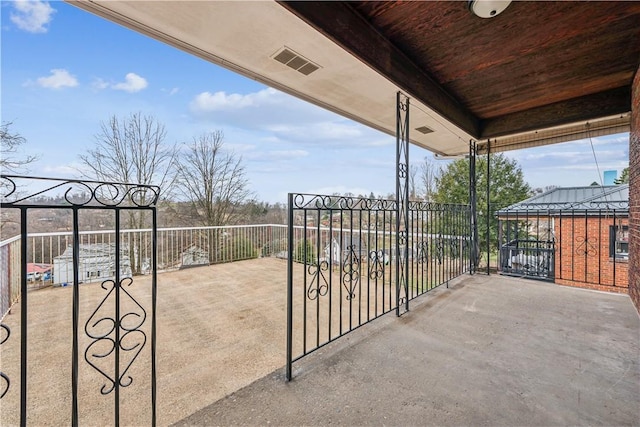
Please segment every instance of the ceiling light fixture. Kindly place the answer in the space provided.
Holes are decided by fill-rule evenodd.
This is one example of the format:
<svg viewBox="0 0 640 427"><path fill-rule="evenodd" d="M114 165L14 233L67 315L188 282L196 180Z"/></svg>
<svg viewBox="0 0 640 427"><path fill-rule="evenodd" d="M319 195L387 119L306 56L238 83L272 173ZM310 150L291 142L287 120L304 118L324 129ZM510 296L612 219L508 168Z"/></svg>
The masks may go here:
<svg viewBox="0 0 640 427"><path fill-rule="evenodd" d="M484 18L491 18L496 16L505 10L510 4L512 0L468 0L468 6L469 10L479 17Z"/></svg>

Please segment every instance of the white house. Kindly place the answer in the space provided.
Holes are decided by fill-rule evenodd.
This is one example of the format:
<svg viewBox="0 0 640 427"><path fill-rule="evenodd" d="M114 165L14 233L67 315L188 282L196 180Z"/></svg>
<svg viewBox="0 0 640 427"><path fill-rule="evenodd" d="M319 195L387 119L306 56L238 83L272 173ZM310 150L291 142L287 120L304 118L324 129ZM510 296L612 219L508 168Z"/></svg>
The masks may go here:
<svg viewBox="0 0 640 427"><path fill-rule="evenodd" d="M81 244L79 248L79 259L78 272L79 282L88 282L99 281L115 277L116 260L115 253L115 244L99 243L93 244ZM54 259L53 278L53 283L58 284L69 284L73 283L73 250L72 246L68 246L64 253ZM130 277L132 274L131 264L127 245L120 246L120 277Z"/></svg>
<svg viewBox="0 0 640 427"><path fill-rule="evenodd" d="M367 254L367 250L366 243L362 241L359 235L352 235L346 232L341 239L333 237L330 243L325 246L323 250L323 256L325 261L329 262L330 259L333 264L340 264L348 259L350 253L356 256L360 259Z"/></svg>
<svg viewBox="0 0 640 427"><path fill-rule="evenodd" d="M182 252L182 260L181 269L186 268L198 266L209 265L209 252L193 244Z"/></svg>

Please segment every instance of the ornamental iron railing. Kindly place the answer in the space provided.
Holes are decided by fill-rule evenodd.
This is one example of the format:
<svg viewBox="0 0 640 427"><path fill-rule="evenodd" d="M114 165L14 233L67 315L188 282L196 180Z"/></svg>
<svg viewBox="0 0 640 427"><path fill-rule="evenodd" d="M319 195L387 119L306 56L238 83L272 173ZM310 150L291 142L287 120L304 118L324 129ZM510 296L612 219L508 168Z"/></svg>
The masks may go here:
<svg viewBox="0 0 640 427"><path fill-rule="evenodd" d="M287 378L291 379L293 362L369 322L402 306L407 310L409 301L435 288L468 271L470 266L470 207L465 205L451 205L421 202L409 202L407 212L406 233L397 233L397 209L395 200L390 200L302 194L289 194L288 277ZM407 270L400 283L396 272L399 265ZM402 286L407 290L399 293L398 286Z"/></svg>
<svg viewBox="0 0 640 427"><path fill-rule="evenodd" d="M2 211L13 210L19 213L20 236L1 250L3 265L3 290L17 276L20 283L18 311L20 315L20 329L11 331L3 324L0 344L13 339L20 341L20 356L19 377L12 377L2 364L0 379L0 398L19 402L19 419L22 426L28 423L28 408L37 407L38 396L28 394L28 383L44 380L40 366L48 366L44 349L31 351L30 336L37 336L37 322L46 322L46 319L29 319L28 276L29 253L34 253L33 243L29 239L29 227L34 220L33 212L70 212L70 232L63 255L69 259L69 269L65 272L67 283L71 284L69 337L71 344L69 361L54 361L59 369L70 369L70 399L60 396L60 404L68 413L69 425L94 424L97 420L83 419L79 400L84 393L96 393L112 397L112 423L118 426L123 415L121 411L122 403L127 400L126 389L136 383L147 384L148 400L136 400L133 410L148 413L150 424L156 425L156 320L157 272L156 205L161 190L157 186L110 182L70 180L2 175L0 179L0 198ZM102 257L99 277L104 294L87 313L85 304L81 308L82 256L88 251L93 258ZM82 243L80 224L84 217L98 213L110 216L113 224L112 240L88 248ZM150 289L142 290L131 269L140 266L139 247L149 245L148 269ZM130 241L123 232L125 221L134 217L137 221L150 224L151 233L147 243L134 236ZM143 351L148 353L149 366L142 368L139 356ZM49 313L55 313L65 307L52 307ZM15 254L19 254L20 263L12 261ZM3 293L3 311L7 296ZM6 264L10 269L4 270Z"/></svg>
<svg viewBox="0 0 640 427"><path fill-rule="evenodd" d="M597 205L590 209L561 209L551 206L546 209L535 209L503 210L498 213L499 268L500 274L547 280L566 285L590 287L603 290L628 287L629 230L628 209L623 207L615 208Z"/></svg>

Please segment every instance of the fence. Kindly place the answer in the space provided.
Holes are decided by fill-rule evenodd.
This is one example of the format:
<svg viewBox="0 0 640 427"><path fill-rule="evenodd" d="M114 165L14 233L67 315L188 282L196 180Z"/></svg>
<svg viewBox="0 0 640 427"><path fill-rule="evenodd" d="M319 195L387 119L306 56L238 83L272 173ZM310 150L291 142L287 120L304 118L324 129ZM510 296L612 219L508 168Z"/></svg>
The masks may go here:
<svg viewBox="0 0 640 427"><path fill-rule="evenodd" d="M470 210L469 206L414 202L409 203L409 219L407 229L397 233L396 204L395 200L385 200L299 194L291 194L289 202L289 234L288 293L287 371L290 378L292 363L353 330L395 309L400 305L468 271L470 267ZM398 265L409 274L401 279L406 286L399 287Z"/></svg>
<svg viewBox="0 0 640 427"><path fill-rule="evenodd" d="M628 286L628 261L629 253L628 238L629 232L628 209L614 209L594 208L582 209L528 210L524 212L503 212L499 214L499 238L500 246L499 257L500 272L504 274L545 279L561 284L611 291L624 291Z"/></svg>
<svg viewBox="0 0 640 427"><path fill-rule="evenodd" d="M255 258L261 256L275 256L286 257L286 225L267 224L209 227L159 228L156 233L157 243L157 268L159 272ZM69 231L50 233L27 233L26 260L29 266L37 265L44 269L49 273L27 273L27 288L31 290L46 286L70 284L72 280L72 259L73 233ZM79 231L79 270L81 282L100 281L111 274L114 255L115 234L113 230ZM123 271L129 274L149 274L151 265L153 229L120 230L120 241L124 251L122 255ZM0 242L1 290L2 299L1 314L5 314L20 295L20 236Z"/></svg>
<svg viewBox="0 0 640 427"><path fill-rule="evenodd" d="M32 322L30 329L28 292L29 258L37 247L44 252L44 239L39 246L32 241L28 232L37 211L66 212L71 220L71 234L66 236L64 252L54 259L68 259L70 263L68 276L75 285L71 290L69 337L72 344L70 354L70 396L59 401L67 403L68 423L75 426L91 421L83 417L79 401L87 387L113 398L109 405L113 412L113 424L119 425L121 418L121 391L133 383L148 381L149 404L139 403L133 410L147 412L151 424L156 425L156 303L157 297L156 256L157 202L160 192L158 186L1 175L0 180L1 209L19 212L20 237L5 244L0 251L3 255L2 294L12 296L17 291L13 284L18 276L20 327L16 332L3 323L0 345L10 339L20 341L19 376L15 377L15 366L10 366L13 378L5 371L1 372L0 398L19 403L19 419L22 426L27 425L28 409L37 406L38 395L29 395L29 382L38 377L39 359L46 357L46 352L34 351L29 338L37 333ZM125 236L121 231L121 217L133 214L151 223L150 246L148 293L151 298L143 298L139 291L146 285L133 279L130 274L131 262L125 257L137 254L131 242L125 243ZM103 296L89 310L90 314L85 322L81 322L81 298L85 295L77 285L84 279L84 261L99 259ZM80 218L93 215L98 211L114 223L113 242L83 245L80 235ZM95 377L95 382L80 381L80 366L88 368L88 377ZM150 352L149 363L144 366L138 357L143 350ZM59 252L63 250L59 240L57 246L49 239L47 247L51 254L56 247ZM62 197L43 199L42 194L52 194L62 190ZM83 260L83 253L91 252L91 256ZM18 191L22 184L28 192ZM80 365L81 355L87 363ZM54 312L65 308L56 306Z"/></svg>

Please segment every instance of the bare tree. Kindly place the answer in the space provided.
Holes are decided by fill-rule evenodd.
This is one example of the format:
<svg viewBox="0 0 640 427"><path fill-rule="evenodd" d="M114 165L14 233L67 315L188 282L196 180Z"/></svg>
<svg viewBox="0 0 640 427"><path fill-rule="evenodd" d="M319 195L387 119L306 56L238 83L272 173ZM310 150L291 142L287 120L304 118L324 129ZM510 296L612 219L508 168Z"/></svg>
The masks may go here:
<svg viewBox="0 0 640 427"><path fill-rule="evenodd" d="M120 119L113 115L106 123L102 121L100 132L95 136L96 144L94 148L88 150L86 154L80 156L81 162L88 172L82 172L85 176L108 182L121 182L159 185L163 190L173 182L172 167L177 151L175 145L168 145L163 142L166 136L165 127L152 116L144 116L140 113L132 113L127 117Z"/></svg>
<svg viewBox="0 0 640 427"><path fill-rule="evenodd" d="M200 224L208 226L214 226L231 224L237 221L242 203L248 200L251 196L242 160L233 153L224 150L223 145L224 136L222 131L213 131L194 138L191 144L187 144L177 164L178 177L176 182L194 208Z"/></svg>
<svg viewBox="0 0 640 427"><path fill-rule="evenodd" d="M102 181L151 185L159 185L165 198L170 191L174 180L173 167L177 151L175 145L168 145L164 142L166 135L165 127L152 116L144 116L140 113L133 113L121 119L113 116L106 122L101 122L101 130L95 137L96 145L79 157L84 168L82 172L86 177ZM148 220L142 213L129 209L127 227L131 229L143 229ZM135 254L142 254L141 243L135 239L130 246L133 273L139 273L142 261ZM139 193L135 195L141 205L146 203L146 193Z"/></svg>
<svg viewBox="0 0 640 427"><path fill-rule="evenodd" d="M419 177L424 193L424 199L431 202L436 191L436 180L439 175L440 171L434 164L432 160L427 157L425 157L423 162L420 165L420 177Z"/></svg>
<svg viewBox="0 0 640 427"><path fill-rule="evenodd" d="M2 122L0 129L0 173L5 174L19 174L28 173L28 165L39 158L35 155L25 155L20 153L20 147L28 141L18 133L13 133L9 128L14 124L11 122ZM19 228L19 222L17 213L12 210L2 210L0 213L0 236L7 234L17 233ZM8 188L6 182L0 180L0 192L5 192Z"/></svg>
<svg viewBox="0 0 640 427"><path fill-rule="evenodd" d="M32 155L19 156L18 153L21 146L26 143L26 139L17 133L12 133L9 128L14 124L11 122L3 122L0 128L0 171L3 173L21 173L26 172L28 165L38 159L38 156Z"/></svg>
<svg viewBox="0 0 640 427"><path fill-rule="evenodd" d="M418 171L418 169L416 165L410 165L409 168L408 182L409 190L409 196L410 200L416 200L416 178Z"/></svg>

